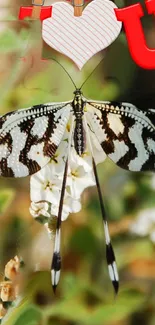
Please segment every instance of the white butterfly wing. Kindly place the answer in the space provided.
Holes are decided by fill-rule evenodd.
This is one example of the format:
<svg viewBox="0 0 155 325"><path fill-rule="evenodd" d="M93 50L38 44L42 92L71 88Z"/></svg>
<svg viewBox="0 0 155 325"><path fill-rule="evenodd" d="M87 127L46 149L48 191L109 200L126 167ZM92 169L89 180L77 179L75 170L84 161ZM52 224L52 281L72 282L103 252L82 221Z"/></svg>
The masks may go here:
<svg viewBox="0 0 155 325"><path fill-rule="evenodd" d="M105 102L88 100L86 106L86 115L89 126L95 134L102 148L109 158L122 168L132 171L144 171L155 170L155 127L153 123L153 118L155 115L152 111L145 112L137 109L134 105L127 103Z"/></svg>
<svg viewBox="0 0 155 325"><path fill-rule="evenodd" d="M8 113L0 118L0 175L7 177L22 177L34 174L48 163L51 158L55 153L62 139L70 114L72 108L71 101L68 102L43 104L34 106L28 109L22 109Z"/></svg>

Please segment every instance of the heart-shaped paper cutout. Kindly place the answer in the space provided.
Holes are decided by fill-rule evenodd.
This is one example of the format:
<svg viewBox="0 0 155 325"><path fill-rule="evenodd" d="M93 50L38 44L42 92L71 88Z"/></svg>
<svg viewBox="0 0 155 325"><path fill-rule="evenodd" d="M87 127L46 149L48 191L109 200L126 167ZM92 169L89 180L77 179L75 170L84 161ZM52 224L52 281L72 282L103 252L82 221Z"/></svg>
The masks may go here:
<svg viewBox="0 0 155 325"><path fill-rule="evenodd" d="M43 21L42 36L44 41L50 46L56 50L64 54L70 58L75 62L79 69L82 69L83 66L93 55L109 46L117 37L119 35L122 24L117 19L115 15L114 8L118 7L112 2L108 0L93 0L83 11L82 16L78 17L74 17L74 8L70 5L63 2L53 3L52 15L53 16Z"/></svg>

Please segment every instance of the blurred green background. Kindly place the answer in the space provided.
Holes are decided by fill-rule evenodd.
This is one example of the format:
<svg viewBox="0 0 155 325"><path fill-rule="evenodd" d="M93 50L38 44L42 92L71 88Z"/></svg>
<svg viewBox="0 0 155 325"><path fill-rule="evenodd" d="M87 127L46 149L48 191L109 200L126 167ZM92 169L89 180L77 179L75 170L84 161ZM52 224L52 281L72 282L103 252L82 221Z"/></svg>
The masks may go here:
<svg viewBox="0 0 155 325"><path fill-rule="evenodd" d="M122 170L108 160L98 166L100 181L107 210L111 236L117 260L120 277L120 293L114 298L113 289L109 279L105 256L105 244L97 193L95 187L86 190L83 195L82 203L82 210L77 214L70 215L62 227L62 251L63 261L61 277L56 297L51 289L50 271L53 246L44 227L32 218L29 212L30 201L29 186L29 178L17 179L0 179L0 216L1 220L0 241L0 269L2 278L6 262L16 254L23 257L25 262L23 295L17 307L9 311L4 323L10 325L59 325L155 325L155 246L155 220L150 222L150 211L155 211L155 176L150 173L133 173ZM1 15L0 42L0 115L16 109L29 107L35 104L72 99L74 89L68 77L58 64L52 61L52 57L56 58L68 71L78 86L83 82L103 57L104 59L85 85L83 91L85 97L101 100L121 100L132 103L145 110L151 107L155 107L155 70L150 71L139 68L131 59L123 31L114 43L104 51L97 54L79 71L71 60L47 47L41 40L41 22L17 21L18 10L20 5L29 5L28 1L16 3L12 1L5 10L5 16ZM147 41L150 46L155 47L155 21L153 17L147 15L142 20ZM150 226L147 232L138 229L139 236L129 230L142 212L146 213L144 228ZM119 1L117 5L121 7L132 3ZM7 5L1 0L0 4L2 9ZM47 59L41 61L41 57ZM25 60L20 59L25 56Z"/></svg>

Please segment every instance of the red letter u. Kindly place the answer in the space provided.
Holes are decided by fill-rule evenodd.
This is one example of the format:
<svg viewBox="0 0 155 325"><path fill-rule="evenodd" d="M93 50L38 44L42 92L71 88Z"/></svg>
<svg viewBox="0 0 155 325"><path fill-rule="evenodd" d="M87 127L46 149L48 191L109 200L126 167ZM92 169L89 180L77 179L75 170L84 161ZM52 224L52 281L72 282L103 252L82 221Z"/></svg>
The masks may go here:
<svg viewBox="0 0 155 325"><path fill-rule="evenodd" d="M118 21L122 21L124 23L124 27L126 34L127 39L130 52L133 59L140 67L147 69L155 69L155 49L151 49L147 47L145 38L140 19L144 14L141 6L140 3L121 9L115 9L115 13ZM147 0L146 3L148 13L154 13L155 11L155 0Z"/></svg>

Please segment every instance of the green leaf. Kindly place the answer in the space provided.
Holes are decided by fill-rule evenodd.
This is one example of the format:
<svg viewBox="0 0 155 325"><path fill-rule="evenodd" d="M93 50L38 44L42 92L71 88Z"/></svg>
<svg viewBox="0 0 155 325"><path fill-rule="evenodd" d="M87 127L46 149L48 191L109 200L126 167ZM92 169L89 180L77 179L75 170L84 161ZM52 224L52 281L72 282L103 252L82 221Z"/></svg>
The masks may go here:
<svg viewBox="0 0 155 325"><path fill-rule="evenodd" d="M4 316L4 321L5 325L38 325L42 318L42 313L40 309L34 305L32 304L28 304L27 300L26 302L22 302L19 306L16 306L9 310L9 311L5 318Z"/></svg>
<svg viewBox="0 0 155 325"><path fill-rule="evenodd" d="M107 303L99 303L96 308L89 309L87 305L84 304L84 301L79 297L64 300L56 304L51 308L47 307L44 311L44 315L47 319L50 317L60 317L58 318L83 324L84 325L100 325L109 323L115 321L122 321L131 314L138 309L142 307L143 303L145 302L145 298L143 294L138 290L134 289L130 289L120 293L115 302Z"/></svg>
<svg viewBox="0 0 155 325"><path fill-rule="evenodd" d="M4 213L5 211L11 203L14 198L15 194L15 191L12 189L3 189L5 190L1 190L0 193L0 214Z"/></svg>
<svg viewBox="0 0 155 325"><path fill-rule="evenodd" d="M12 29L8 29L8 30L1 34L0 39L0 45L1 43L0 49L0 53L5 53L13 51L21 50L22 47L23 49L23 44L25 40L25 43L28 36L28 32L26 32L22 30L20 34L18 34Z"/></svg>
<svg viewBox="0 0 155 325"><path fill-rule="evenodd" d="M40 321L42 317L42 313L41 313L40 309L34 306L28 306L19 316L15 322L14 325L30 325L34 324L32 325L37 325L39 321Z"/></svg>
<svg viewBox="0 0 155 325"><path fill-rule="evenodd" d="M72 249L72 251L79 253L84 256L86 255L90 255L95 254L96 250L98 246L97 240L89 227L85 226L85 227L75 230L71 237L71 238L69 242L69 247L73 248Z"/></svg>

